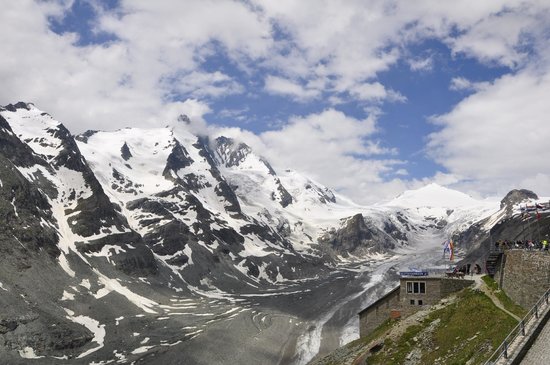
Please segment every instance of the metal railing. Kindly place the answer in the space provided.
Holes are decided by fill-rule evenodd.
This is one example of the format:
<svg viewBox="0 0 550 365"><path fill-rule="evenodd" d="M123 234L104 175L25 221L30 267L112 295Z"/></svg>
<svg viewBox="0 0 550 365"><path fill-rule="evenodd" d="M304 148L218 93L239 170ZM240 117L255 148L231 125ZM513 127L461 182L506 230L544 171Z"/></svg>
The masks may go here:
<svg viewBox="0 0 550 365"><path fill-rule="evenodd" d="M492 365L502 358L508 359L514 354L509 352L509 346L516 340L519 335L526 336L531 334L531 331L527 330L526 326L534 316L538 320L543 313L544 310L540 310L549 305L550 295L550 287L531 309L527 314L509 334L501 344L494 352L484 365ZM531 330L535 328L537 326L532 326ZM546 306L543 304L546 303Z"/></svg>

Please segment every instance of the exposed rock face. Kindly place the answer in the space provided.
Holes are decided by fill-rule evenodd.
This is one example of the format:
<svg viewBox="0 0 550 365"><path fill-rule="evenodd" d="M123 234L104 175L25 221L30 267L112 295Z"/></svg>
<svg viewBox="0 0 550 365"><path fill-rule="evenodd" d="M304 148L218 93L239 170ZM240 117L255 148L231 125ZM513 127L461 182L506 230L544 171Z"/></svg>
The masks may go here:
<svg viewBox="0 0 550 365"><path fill-rule="evenodd" d="M120 213L120 208L111 202L81 153L74 138L63 125L55 121L47 114L38 112L31 104L19 103L5 108L15 114L5 114L14 118L12 122L16 129L10 128L9 122L1 116L0 124L3 128L0 137L12 148L5 154L11 161L15 185L10 194L19 195L21 212L28 205L34 219L51 221L49 231L38 223L39 231L28 229L21 238L26 241L35 239L54 256L59 255L59 249L56 245L59 239L51 230L60 228L57 220L61 217L53 217L51 202L62 204L67 223L74 234L86 244L75 242L75 246L82 252L99 252L107 244L121 247L130 257L135 257L128 244L138 251L142 250L144 244L140 237L125 241L128 236L115 235L117 232L130 232L126 219ZM146 266L146 271L152 273L156 272L156 264L152 255L143 252L139 260L123 258L124 254L119 253L114 261L119 264L119 268L128 271L141 270ZM35 122L43 132L39 135L35 135L28 131L21 120L15 119L22 113L25 119L37 118ZM32 186L20 173L17 168L27 168L32 179ZM32 218L26 218L24 222L32 222ZM115 236L100 237L111 233ZM82 185L76 185L74 181L79 181ZM132 269L132 263L139 265ZM21 138L27 143L22 143Z"/></svg>
<svg viewBox="0 0 550 365"><path fill-rule="evenodd" d="M163 173L163 176L168 179L172 179L179 170L189 166L193 163L193 160L190 158L188 153L182 145L178 141L174 141L174 145L170 154L168 157L166 166Z"/></svg>
<svg viewBox="0 0 550 365"><path fill-rule="evenodd" d="M132 157L133 157L129 148L126 142L125 142L121 148L121 157L126 161L127 161Z"/></svg>
<svg viewBox="0 0 550 365"><path fill-rule="evenodd" d="M51 207L45 197L32 185L25 179L8 159L0 155L0 174L3 187L0 191L0 219L2 223L0 227L0 250L6 258L10 257L17 258L23 263L26 259L25 250L39 251L43 249L53 258L57 257L60 251L57 245L58 239L55 222L51 218ZM14 251L21 251L19 255L14 255ZM14 239L19 244L13 247Z"/></svg>
<svg viewBox="0 0 550 365"><path fill-rule="evenodd" d="M547 211L539 212L539 216L532 212L525 215L520 211L514 211L513 207L523 201L531 199L534 200L539 199L537 195L531 191L523 189L510 191L501 202L499 211L483 220L475 223L462 232L457 238L462 242L467 243L468 254L464 261L470 262L475 261L481 264L484 263L486 258L494 247L495 242L502 240L514 242L531 240L535 242L547 238L550 234L550 216Z"/></svg>
<svg viewBox="0 0 550 365"><path fill-rule="evenodd" d="M276 186L271 192L270 196L273 201L278 201L281 206L285 208L293 203L293 197L282 184L275 171L269 163L265 159L254 155L251 148L246 144L237 142L230 138L220 136L213 141L214 149L213 154L219 164L228 169L241 170L264 170L266 174L266 180L271 180L271 184Z"/></svg>
<svg viewBox="0 0 550 365"><path fill-rule="evenodd" d="M389 235L368 222L360 213L346 220L340 229L329 232L324 237L320 238L320 241L328 244L337 251L344 254L359 252L386 252L391 249L395 248L395 240Z"/></svg>
<svg viewBox="0 0 550 365"><path fill-rule="evenodd" d="M252 152L249 146L243 143L236 143L233 139L222 136L215 139L215 148L218 154L219 159L223 163L225 167L232 167L239 166L245 160L248 155Z"/></svg>
<svg viewBox="0 0 550 365"><path fill-rule="evenodd" d="M535 200L539 198L535 193L529 190L523 189L514 189L507 194L502 200L500 205L501 209L505 207L511 208L516 204L528 199L533 199Z"/></svg>

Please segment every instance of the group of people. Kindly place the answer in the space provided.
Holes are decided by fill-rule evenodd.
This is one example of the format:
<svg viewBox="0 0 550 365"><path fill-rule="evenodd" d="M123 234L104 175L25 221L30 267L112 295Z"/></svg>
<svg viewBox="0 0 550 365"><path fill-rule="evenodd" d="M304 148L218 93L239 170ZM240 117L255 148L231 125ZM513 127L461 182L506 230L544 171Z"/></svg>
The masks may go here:
<svg viewBox="0 0 550 365"><path fill-rule="evenodd" d="M536 250L548 252L549 248L549 244L547 239L537 241L529 240L516 240L518 241L500 240L495 242L495 248L497 251L507 249L522 249L534 251Z"/></svg>
<svg viewBox="0 0 550 365"><path fill-rule="evenodd" d="M460 267L456 266L454 267L453 274L457 274L459 273L464 274L461 276L468 275L474 275L474 274L478 275L482 273L482 269L480 265L476 263L475 265L469 264L464 265Z"/></svg>

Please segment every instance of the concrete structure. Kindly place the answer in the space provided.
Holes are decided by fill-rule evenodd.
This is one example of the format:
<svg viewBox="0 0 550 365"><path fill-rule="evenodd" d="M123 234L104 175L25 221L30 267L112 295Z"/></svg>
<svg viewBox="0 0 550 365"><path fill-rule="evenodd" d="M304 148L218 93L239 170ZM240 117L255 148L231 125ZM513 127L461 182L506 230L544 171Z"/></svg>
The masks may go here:
<svg viewBox="0 0 550 365"><path fill-rule="evenodd" d="M414 277L402 277L398 286L359 313L360 321L360 337L364 337L371 333L377 327L389 318L396 318L408 316L425 307L438 303L441 299L450 294L458 291L473 284L475 281L462 279L452 279L441 277L416 276Z"/></svg>

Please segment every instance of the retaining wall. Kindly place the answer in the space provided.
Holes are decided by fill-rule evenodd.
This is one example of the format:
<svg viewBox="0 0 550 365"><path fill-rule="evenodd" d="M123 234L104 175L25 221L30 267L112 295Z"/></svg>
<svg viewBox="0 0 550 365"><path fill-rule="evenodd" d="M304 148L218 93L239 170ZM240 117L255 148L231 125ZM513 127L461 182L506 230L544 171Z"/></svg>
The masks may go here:
<svg viewBox="0 0 550 365"><path fill-rule="evenodd" d="M504 259L503 270L498 272L495 276L495 280L500 283L502 288L511 299L526 309L530 309L537 301L550 287L550 254L547 252L539 251L511 250L504 253Z"/></svg>

